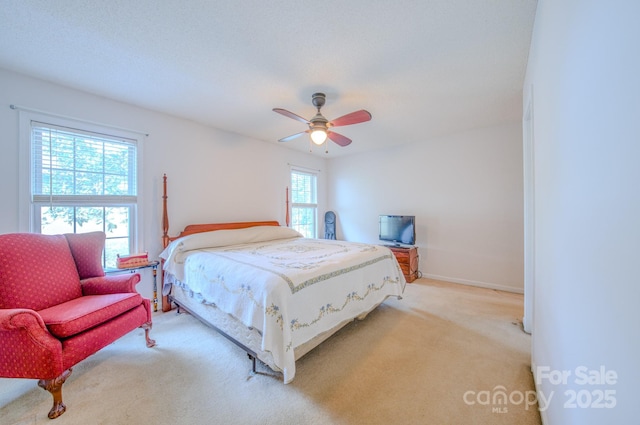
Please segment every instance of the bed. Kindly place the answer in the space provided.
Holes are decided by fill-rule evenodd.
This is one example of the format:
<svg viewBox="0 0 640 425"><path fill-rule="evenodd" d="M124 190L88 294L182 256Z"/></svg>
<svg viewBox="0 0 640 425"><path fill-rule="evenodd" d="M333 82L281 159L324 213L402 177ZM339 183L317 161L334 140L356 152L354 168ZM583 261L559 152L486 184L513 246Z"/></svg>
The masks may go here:
<svg viewBox="0 0 640 425"><path fill-rule="evenodd" d="M165 176L163 253L163 302L185 310L216 330L246 351L254 363L258 359L275 371L282 372L284 383L290 383L295 375L295 361L354 319L362 319L389 297L402 297L406 281L392 251L382 246L341 241L305 238L294 230L275 221L190 225L176 238L168 237L168 220L166 216L166 180Z"/></svg>

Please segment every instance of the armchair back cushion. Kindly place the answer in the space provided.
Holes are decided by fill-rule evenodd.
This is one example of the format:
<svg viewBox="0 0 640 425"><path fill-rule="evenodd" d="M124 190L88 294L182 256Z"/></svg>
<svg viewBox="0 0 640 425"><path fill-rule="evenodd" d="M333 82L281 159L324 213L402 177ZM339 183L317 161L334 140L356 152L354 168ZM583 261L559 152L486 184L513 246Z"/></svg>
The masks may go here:
<svg viewBox="0 0 640 425"><path fill-rule="evenodd" d="M105 233L101 231L73 234L65 234L72 254L77 267L78 273L81 280L87 278L103 276L105 275L102 263L102 253L104 248L106 237Z"/></svg>
<svg viewBox="0 0 640 425"><path fill-rule="evenodd" d="M49 235L25 233L0 234L0 309L19 308L25 308L35 310L42 310L82 296L80 280L74 259L70 250L69 245L64 235Z"/></svg>

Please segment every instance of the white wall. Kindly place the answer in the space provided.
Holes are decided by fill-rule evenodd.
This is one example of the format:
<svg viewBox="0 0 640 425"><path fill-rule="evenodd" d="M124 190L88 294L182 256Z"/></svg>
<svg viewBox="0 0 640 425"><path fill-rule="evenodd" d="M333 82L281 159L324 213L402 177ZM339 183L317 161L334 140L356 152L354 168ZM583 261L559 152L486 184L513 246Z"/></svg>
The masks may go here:
<svg viewBox="0 0 640 425"><path fill-rule="evenodd" d="M637 423L640 416L638 397L640 346L640 277L640 75L640 27L637 22L640 12L640 2L619 0L585 2L581 0L549 1L539 0L525 85L525 94L532 88L535 200L534 225L535 229L533 331L532 366L559 372L568 371L566 385L543 378L538 384L538 391L546 397L553 395L551 406L541 414L545 423L562 425L619 424ZM584 384L576 373L581 366L598 374L601 368L617 374L617 379L601 384ZM571 394L580 394L583 407L567 408ZM606 406L598 409L590 404L599 400ZM610 397L600 400L607 390Z"/></svg>
<svg viewBox="0 0 640 425"><path fill-rule="evenodd" d="M323 171L326 160L277 145L245 138L186 120L121 103L0 69L0 145L3 151L0 160L0 233L19 232L18 199L19 154L18 135L18 112L9 108L13 104L75 118L150 133L144 142L143 184L142 203L145 219L142 225L144 237L140 248L147 251L155 259L161 250L162 174L168 175L170 234L175 236L186 224L200 222L217 222L273 219L285 224L285 189L289 182L289 163ZM149 278L137 287L146 297L151 295ZM325 185L326 172L320 172L318 182L321 193ZM326 200L322 197L319 201L320 212L325 210Z"/></svg>
<svg viewBox="0 0 640 425"><path fill-rule="evenodd" d="M337 236L347 240L378 243L378 215L383 214L415 215L417 231L416 239L420 257L420 270L424 276L455 282L519 292L523 292L523 224L522 127L520 122L501 126L476 130L415 144L358 155L331 159L328 166L329 207L337 214Z"/></svg>

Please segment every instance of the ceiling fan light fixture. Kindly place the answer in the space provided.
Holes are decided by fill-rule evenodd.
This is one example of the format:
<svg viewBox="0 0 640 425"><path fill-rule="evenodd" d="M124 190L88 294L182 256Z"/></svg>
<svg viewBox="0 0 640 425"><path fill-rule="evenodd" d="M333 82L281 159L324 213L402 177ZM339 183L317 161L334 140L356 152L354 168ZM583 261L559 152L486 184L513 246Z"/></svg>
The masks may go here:
<svg viewBox="0 0 640 425"><path fill-rule="evenodd" d="M327 120L322 114L320 110L325 103L326 98L323 93L314 93L312 96L312 103L317 108L317 112L315 116L309 120L282 108L274 108L273 111L285 116L302 122L308 125L309 129L284 138L279 140L279 142L285 142L304 134L310 134L310 142L319 146L325 143L328 138L333 142L343 147L347 146L353 141L347 137L333 131L329 131L330 128L361 123L371 120L371 115L368 111L364 110L355 111L337 118L331 121Z"/></svg>
<svg viewBox="0 0 640 425"><path fill-rule="evenodd" d="M327 134L325 130L323 129L315 129L311 132L310 136L312 141L317 145L321 145L325 142L327 138Z"/></svg>

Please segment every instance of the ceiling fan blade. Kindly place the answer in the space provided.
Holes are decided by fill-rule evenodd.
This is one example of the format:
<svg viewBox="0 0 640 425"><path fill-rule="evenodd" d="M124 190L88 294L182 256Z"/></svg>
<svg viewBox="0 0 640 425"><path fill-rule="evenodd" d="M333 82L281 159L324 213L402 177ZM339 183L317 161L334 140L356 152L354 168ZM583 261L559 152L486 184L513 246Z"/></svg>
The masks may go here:
<svg viewBox="0 0 640 425"><path fill-rule="evenodd" d="M284 109L278 108L274 108L273 111L281 114L288 117L302 122L308 124L310 123L310 121L296 114Z"/></svg>
<svg viewBox="0 0 640 425"><path fill-rule="evenodd" d="M280 142L287 142L300 136L306 133L309 133L310 131L311 130L306 130L308 131L305 131L288 136L278 140Z"/></svg>
<svg viewBox="0 0 640 425"><path fill-rule="evenodd" d="M337 144L343 147L348 146L352 141L352 140L338 133L333 132L328 130L327 135L329 139L330 139Z"/></svg>
<svg viewBox="0 0 640 425"><path fill-rule="evenodd" d="M359 110L340 117L333 120L328 125L335 127L355 124L371 120L372 116L368 111L364 110Z"/></svg>

